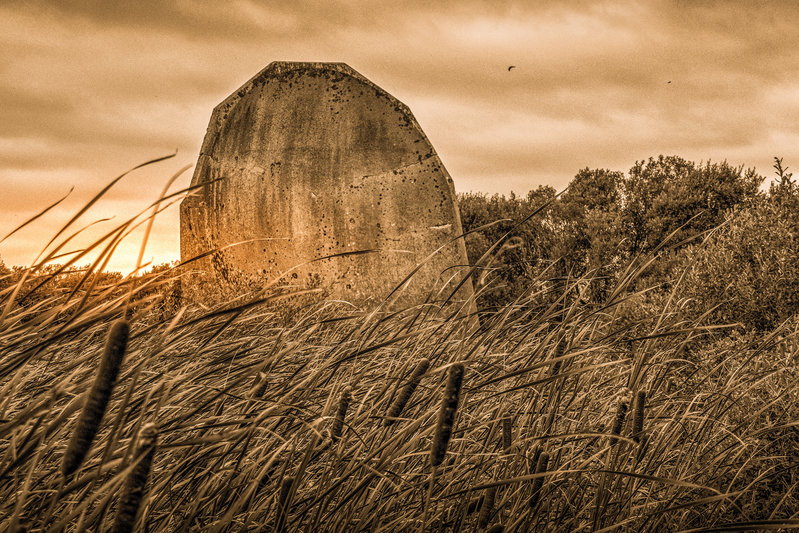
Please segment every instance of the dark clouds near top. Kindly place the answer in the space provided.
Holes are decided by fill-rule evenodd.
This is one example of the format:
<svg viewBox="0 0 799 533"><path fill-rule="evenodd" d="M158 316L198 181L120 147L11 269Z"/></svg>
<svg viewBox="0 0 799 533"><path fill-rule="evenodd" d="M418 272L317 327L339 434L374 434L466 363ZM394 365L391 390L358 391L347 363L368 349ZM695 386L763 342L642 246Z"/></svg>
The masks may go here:
<svg viewBox="0 0 799 533"><path fill-rule="evenodd" d="M212 107L272 60L344 61L409 105L437 150L460 191L524 192L543 183L563 188L578 169L588 166L627 170L636 160L665 153L697 160L723 160L755 167L768 176L773 155L783 156L790 166L799 164L799 47L799 11L793 2L474 2L322 2L85 1L8 1L0 4L0 202L7 216L0 223L2 235L74 184L76 189L61 215L81 204L118 173L145 160L177 150L176 159L123 180L95 212L97 217L137 211L156 197L167 177L179 167L194 162ZM171 210L159 220L149 254L159 260L177 257L177 215ZM0 257L12 265L29 261L49 228L43 226L0 248ZM124 269L132 252L121 250L115 267ZM188 184L189 172L176 185Z"/></svg>

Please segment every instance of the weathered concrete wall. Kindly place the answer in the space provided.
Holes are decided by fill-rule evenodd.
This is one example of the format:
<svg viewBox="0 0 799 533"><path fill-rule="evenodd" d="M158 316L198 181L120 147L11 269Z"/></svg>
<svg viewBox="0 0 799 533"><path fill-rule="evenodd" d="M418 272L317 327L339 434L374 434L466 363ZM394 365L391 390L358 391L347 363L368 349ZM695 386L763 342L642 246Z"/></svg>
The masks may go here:
<svg viewBox="0 0 799 533"><path fill-rule="evenodd" d="M184 261L206 251L240 242L191 265L204 271L205 280L189 279L184 285L190 293L202 285L217 287L224 297L261 287L290 270L285 280L298 287L322 287L325 296L368 306L383 299L402 279L439 247L445 247L416 274L397 303L423 302L432 288L453 277L459 282L468 262L462 238L452 242L462 231L452 180L408 108L345 64L276 62L267 67L214 109L191 184L208 184L181 203L181 256ZM380 250L376 253L331 258L307 263L326 256L360 250ZM462 298L472 294L470 281L458 295Z"/></svg>

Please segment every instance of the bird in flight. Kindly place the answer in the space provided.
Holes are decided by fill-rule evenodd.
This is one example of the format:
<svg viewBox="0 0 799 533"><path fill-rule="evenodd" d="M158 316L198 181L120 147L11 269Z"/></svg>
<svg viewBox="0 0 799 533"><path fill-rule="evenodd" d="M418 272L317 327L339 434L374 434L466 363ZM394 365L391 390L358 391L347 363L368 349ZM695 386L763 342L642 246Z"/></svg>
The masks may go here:
<svg viewBox="0 0 799 533"><path fill-rule="evenodd" d="M510 65L512 66L509 66L507 70L510 71L515 68L517 67L514 65Z"/></svg>

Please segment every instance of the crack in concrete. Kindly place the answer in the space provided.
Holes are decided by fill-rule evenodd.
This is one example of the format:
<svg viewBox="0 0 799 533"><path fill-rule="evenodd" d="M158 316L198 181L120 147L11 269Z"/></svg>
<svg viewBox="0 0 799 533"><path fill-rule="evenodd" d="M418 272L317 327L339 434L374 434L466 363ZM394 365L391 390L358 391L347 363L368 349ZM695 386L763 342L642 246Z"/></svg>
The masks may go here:
<svg viewBox="0 0 799 533"><path fill-rule="evenodd" d="M425 162L434 157L438 157L435 151L431 151L431 153L422 159L397 167L392 168L378 173L368 175L364 175L360 178L364 180L371 178L380 177L393 172L400 172L406 169L414 166L421 165Z"/></svg>

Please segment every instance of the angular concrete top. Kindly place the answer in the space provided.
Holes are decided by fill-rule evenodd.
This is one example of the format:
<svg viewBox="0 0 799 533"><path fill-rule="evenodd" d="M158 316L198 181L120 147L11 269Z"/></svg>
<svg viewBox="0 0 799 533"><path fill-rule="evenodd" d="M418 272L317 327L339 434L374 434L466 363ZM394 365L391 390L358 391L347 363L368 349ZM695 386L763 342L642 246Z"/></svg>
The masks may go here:
<svg viewBox="0 0 799 533"><path fill-rule="evenodd" d="M422 261L439 248L443 247L414 277L400 300L406 303L423 302L431 290L449 281L467 262L461 229L452 180L409 109L344 63L273 62L214 109L191 184L208 184L181 204L181 256L184 261L203 252L241 242L198 262L208 282L227 294L255 288L289 271L286 280L297 287L323 287L326 296L362 304L379 301ZM330 255L373 249L380 252L322 259Z"/></svg>

